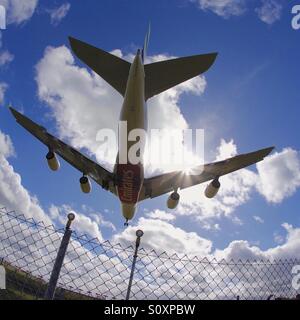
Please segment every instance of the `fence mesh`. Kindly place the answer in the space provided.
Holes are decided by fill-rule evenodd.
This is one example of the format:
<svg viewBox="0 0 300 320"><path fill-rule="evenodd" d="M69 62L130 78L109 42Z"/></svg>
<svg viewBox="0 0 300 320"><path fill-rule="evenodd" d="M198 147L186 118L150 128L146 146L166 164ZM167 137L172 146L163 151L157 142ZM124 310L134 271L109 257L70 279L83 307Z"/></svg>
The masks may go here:
<svg viewBox="0 0 300 320"><path fill-rule="evenodd" d="M229 261L167 254L141 248L138 251L131 291L130 299L266 299L272 297L294 298L298 292L292 288L292 268L296 265L300 265L300 260L258 261ZM47 286L64 230L55 228L6 210L4 207L0 212L0 261L6 268L7 290L0 290L0 299L42 299ZM103 242L73 232L60 274L58 285L55 295L55 299L125 299L128 286L135 248L135 243L127 247L123 245L107 241Z"/></svg>

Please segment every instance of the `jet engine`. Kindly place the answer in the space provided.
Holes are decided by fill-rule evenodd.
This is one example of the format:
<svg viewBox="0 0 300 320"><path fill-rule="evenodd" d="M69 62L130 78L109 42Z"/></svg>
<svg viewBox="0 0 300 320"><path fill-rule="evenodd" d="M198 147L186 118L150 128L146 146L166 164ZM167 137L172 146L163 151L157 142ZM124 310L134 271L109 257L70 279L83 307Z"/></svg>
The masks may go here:
<svg viewBox="0 0 300 320"><path fill-rule="evenodd" d="M50 151L49 151L46 156L47 161L48 165L48 166L51 170L56 171L60 168L60 164L59 161L56 156L54 152Z"/></svg>
<svg viewBox="0 0 300 320"><path fill-rule="evenodd" d="M220 183L217 177L206 187L205 191L205 195L207 198L211 198L215 197L218 192L220 188Z"/></svg>
<svg viewBox="0 0 300 320"><path fill-rule="evenodd" d="M177 206L179 202L180 197L178 193L177 192L173 192L169 197L167 201L167 207L170 209L175 209Z"/></svg>
<svg viewBox="0 0 300 320"><path fill-rule="evenodd" d="M80 186L83 193L90 193L91 189L91 184L88 177L86 176L82 176L80 179Z"/></svg>

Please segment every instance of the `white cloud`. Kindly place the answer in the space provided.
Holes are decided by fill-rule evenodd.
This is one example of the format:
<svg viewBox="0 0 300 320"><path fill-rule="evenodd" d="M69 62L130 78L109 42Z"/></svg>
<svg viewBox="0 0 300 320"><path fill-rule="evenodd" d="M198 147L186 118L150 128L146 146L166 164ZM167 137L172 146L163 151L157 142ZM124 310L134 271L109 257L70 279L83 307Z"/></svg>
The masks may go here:
<svg viewBox="0 0 300 320"><path fill-rule="evenodd" d="M31 18L37 6L38 2L38 0L28 0L24 1L18 0L0 0L0 5L2 5L6 8L7 12L7 24L11 24L13 23L18 25L19 24L26 21Z"/></svg>
<svg viewBox="0 0 300 320"><path fill-rule="evenodd" d="M38 4L38 0L28 0L24 1L20 0L0 0L0 4L6 8L6 25L13 24L18 25L30 19L35 11ZM5 50L0 53L0 67L5 65L9 63L14 59L14 55L9 52L10 51ZM0 104L3 99L3 88L0 87ZM2 33L0 30L0 49L2 46Z"/></svg>
<svg viewBox="0 0 300 320"><path fill-rule="evenodd" d="M155 210L150 212L146 214L146 216L152 219L157 219L166 221L170 221L175 220L175 216L172 214L166 212L162 210L157 209Z"/></svg>
<svg viewBox="0 0 300 320"><path fill-rule="evenodd" d="M253 219L257 222L261 224L265 223L264 222L264 221L261 217L257 216L253 216Z"/></svg>
<svg viewBox="0 0 300 320"><path fill-rule="evenodd" d="M236 261L240 259L243 260L261 260L266 259L265 255L264 254L259 247L255 246L251 246L249 242L244 240L235 240L230 243L224 250L218 250L218 248L215 252L215 257L218 259L223 259L230 260L232 259Z"/></svg>
<svg viewBox="0 0 300 320"><path fill-rule="evenodd" d="M213 12L222 17L227 18L231 16L239 16L243 14L245 12L246 8L246 1L244 0L197 0L197 1L201 10L209 10Z"/></svg>
<svg viewBox="0 0 300 320"><path fill-rule="evenodd" d="M230 141L226 142L226 140L222 139L221 140L220 144L217 149L216 161L220 161L228 158L233 157L237 155L237 147L232 138Z"/></svg>
<svg viewBox="0 0 300 320"><path fill-rule="evenodd" d="M300 185L300 157L298 152L290 148L286 148L281 152L276 152L268 157L264 161L257 164L257 168L259 177L257 187L260 193L265 197L267 201L274 203L280 203L286 198L294 194Z"/></svg>
<svg viewBox="0 0 300 320"><path fill-rule="evenodd" d="M196 2L201 10L209 10L220 16L224 18L229 18L233 16L240 16L244 14L248 9L248 4L246 0L191 0L192 2ZM279 20L280 20L283 7L279 0L260 0L261 4L255 10L260 20L270 25Z"/></svg>
<svg viewBox="0 0 300 320"><path fill-rule="evenodd" d="M85 234L98 239L99 241L103 241L102 234L99 227L100 225L100 220L94 219L91 217L79 212L68 205L63 205L59 207L54 205L52 205L49 210L51 217L55 220L64 225L66 224L67 218L68 213L73 212L75 215L75 219L72 224L72 229L79 232L81 234Z"/></svg>
<svg viewBox="0 0 300 320"><path fill-rule="evenodd" d="M202 224L203 229L210 231L219 231L221 230L220 225L216 223L212 223L204 222L203 226Z"/></svg>
<svg viewBox="0 0 300 320"><path fill-rule="evenodd" d="M109 228L113 231L116 231L116 228L114 224L110 221L105 219L102 214L98 213L94 213L89 215L93 218L96 223L100 226L100 225L104 227Z"/></svg>
<svg viewBox="0 0 300 320"><path fill-rule="evenodd" d="M266 260L293 259L300 258L300 228L296 228L291 225L287 223L283 223L282 226L285 230L287 234L285 238L278 236L278 233L275 233L275 240L279 243L277 246L264 250L261 249L257 246L252 246L248 241L242 240L236 240L231 242L225 249L221 250L217 249L214 253L214 256L218 259L222 259L224 258L228 260L232 259L237 260L239 259L244 260Z"/></svg>
<svg viewBox="0 0 300 320"><path fill-rule="evenodd" d="M146 249L152 250L153 248L157 253L165 252L169 255L175 254L185 254L189 256L194 256L211 258L215 258L219 260L224 259L228 260L232 259L236 261L241 260L273 260L293 258L300 258L300 228L297 228L287 223L283 223L282 226L286 232L286 236L281 238L280 245L263 250L259 246L259 242L252 242L258 245L252 245L249 241L243 240L235 240L231 242L223 249L213 249L212 242L205 238L201 237L198 233L192 232L188 232L180 228L175 226L169 222L156 219L145 218L141 217L135 224L130 226L119 233L115 234L112 239L114 243L120 243L126 246L133 244L136 238L136 230L140 229L144 231L144 235L141 239L141 246ZM215 230L219 230L219 225L216 225Z"/></svg>
<svg viewBox="0 0 300 320"><path fill-rule="evenodd" d="M262 0L262 2L261 7L257 8L256 9L256 13L257 13L260 20L270 25L277 21L281 19L282 5L276 0Z"/></svg>
<svg viewBox="0 0 300 320"><path fill-rule="evenodd" d="M43 221L49 224L51 221L45 213L41 207L36 197L32 195L26 190L22 184L21 177L18 173L15 172L13 168L8 161L7 158L13 155L14 151L12 143L9 137L0 131L0 205L5 206L11 210L14 210L25 215L27 217L32 217L39 221Z"/></svg>
<svg viewBox="0 0 300 320"><path fill-rule="evenodd" d="M267 257L271 257L273 259L287 259L291 258L292 259L299 258L300 256L300 228L297 228L287 223L283 223L282 226L285 230L287 234L286 235L285 242L278 246L270 249L266 250L266 253Z"/></svg>
<svg viewBox="0 0 300 320"><path fill-rule="evenodd" d="M237 225L238 226L242 226L244 223L240 218L236 216L232 216L231 218L233 223ZM235 233L238 234L239 234L239 232Z"/></svg>
<svg viewBox="0 0 300 320"><path fill-rule="evenodd" d="M285 241L284 237L277 232L274 232L273 234L274 242L277 244L283 244Z"/></svg>
<svg viewBox="0 0 300 320"><path fill-rule="evenodd" d="M8 87L8 85L6 83L2 82L0 82L0 103L1 105L4 101L5 93Z"/></svg>
<svg viewBox="0 0 300 320"><path fill-rule="evenodd" d="M108 228L112 230L112 231L116 231L116 228L114 224L110 221L105 219L102 213L97 212L96 213L94 209L86 205L82 205L81 208L81 212L85 215L89 216L90 217L100 226L100 225L106 228ZM112 212L110 210L106 209L104 209L104 212L106 216L109 215L111 215Z"/></svg>
<svg viewBox="0 0 300 320"><path fill-rule="evenodd" d="M51 20L51 24L56 25L58 25L62 20L68 13L71 7L71 4L69 3L65 3L63 4L57 8L49 10L48 11L50 15Z"/></svg>
<svg viewBox="0 0 300 320"><path fill-rule="evenodd" d="M0 52L0 67L10 63L14 59L14 55L9 52L10 51L5 50L5 51Z"/></svg>
<svg viewBox="0 0 300 320"><path fill-rule="evenodd" d="M176 253L180 254L197 255L202 256L210 253L212 245L211 241L201 237L194 232L187 232L180 228L174 226L168 222L156 219L147 219L142 217L138 221L136 225L127 227L123 232L114 236L113 241L128 245L134 243L136 237L135 233L137 229L141 229L144 231L144 235L141 240L143 248L149 248L154 249L158 252L166 251L170 254Z"/></svg>
<svg viewBox="0 0 300 320"><path fill-rule="evenodd" d="M11 140L9 136L0 131L0 156L7 158L13 156L15 153L13 145Z"/></svg>
<svg viewBox="0 0 300 320"><path fill-rule="evenodd" d="M39 98L49 106L55 119L60 137L67 140L76 148L86 148L90 154L94 154L100 163L103 157L99 149L100 145L96 140L97 131L103 128L110 128L116 131L120 107L122 102L121 96L94 72L90 72L86 69L77 67L70 51L66 46L56 48L48 47L45 52L44 57L41 59L36 68L36 79L38 86L38 92Z"/></svg>

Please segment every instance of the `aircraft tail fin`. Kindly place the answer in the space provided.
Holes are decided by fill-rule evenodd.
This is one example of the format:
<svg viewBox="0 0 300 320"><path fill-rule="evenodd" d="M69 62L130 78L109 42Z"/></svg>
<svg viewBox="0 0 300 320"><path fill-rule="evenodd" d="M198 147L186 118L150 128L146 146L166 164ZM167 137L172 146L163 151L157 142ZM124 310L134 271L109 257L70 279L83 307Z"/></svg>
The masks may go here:
<svg viewBox="0 0 300 320"><path fill-rule="evenodd" d="M126 90L126 86L130 67L130 63L112 54L71 37L69 37L70 44L73 51L79 59L87 65L94 71L99 75L122 95L124 96Z"/></svg>
<svg viewBox="0 0 300 320"><path fill-rule="evenodd" d="M144 66L145 74L145 98L148 99L152 97L183 82L201 74L208 70L212 65L217 57L217 53L209 53L211 54L198 55L174 59L152 63Z"/></svg>
<svg viewBox="0 0 300 320"><path fill-rule="evenodd" d="M142 51L142 61L144 62L145 59L147 55L147 51L149 43L150 38L151 26L149 22L148 30L147 33L145 37L144 44Z"/></svg>

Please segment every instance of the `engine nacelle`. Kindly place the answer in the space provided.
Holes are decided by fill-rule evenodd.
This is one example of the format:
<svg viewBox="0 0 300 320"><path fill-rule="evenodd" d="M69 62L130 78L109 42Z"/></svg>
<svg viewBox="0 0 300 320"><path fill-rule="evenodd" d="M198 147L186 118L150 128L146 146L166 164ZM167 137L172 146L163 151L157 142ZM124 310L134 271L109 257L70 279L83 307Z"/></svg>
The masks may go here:
<svg viewBox="0 0 300 320"><path fill-rule="evenodd" d="M177 206L179 202L180 196L177 192L173 192L169 197L167 201L167 207L170 209L175 209Z"/></svg>
<svg viewBox="0 0 300 320"><path fill-rule="evenodd" d="M220 183L218 179L219 178L215 178L206 188L205 191L205 195L207 198L211 198L215 197L218 192L220 188Z"/></svg>
<svg viewBox="0 0 300 320"><path fill-rule="evenodd" d="M83 193L90 193L91 189L91 184L88 177L86 176L82 176L80 179L80 186Z"/></svg>
<svg viewBox="0 0 300 320"><path fill-rule="evenodd" d="M54 152L50 151L49 151L46 156L47 161L48 165L48 166L51 170L56 171L60 168L60 164L59 161L56 156Z"/></svg>

